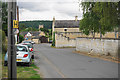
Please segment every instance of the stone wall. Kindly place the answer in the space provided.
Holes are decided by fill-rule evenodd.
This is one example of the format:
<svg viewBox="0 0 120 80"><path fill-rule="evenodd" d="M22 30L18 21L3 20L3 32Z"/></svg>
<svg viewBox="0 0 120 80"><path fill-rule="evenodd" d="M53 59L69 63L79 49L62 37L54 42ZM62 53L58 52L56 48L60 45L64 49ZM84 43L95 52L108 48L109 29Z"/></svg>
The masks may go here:
<svg viewBox="0 0 120 80"><path fill-rule="evenodd" d="M81 32L65 32L67 33L63 32L60 34L64 34L62 35L70 38L85 37L93 37L92 32L90 35L86 35ZM115 38L115 32L106 32L106 34L101 36L104 38ZM95 33L95 37L98 38L100 37L100 33ZM117 31L116 36L118 39L118 33Z"/></svg>
<svg viewBox="0 0 120 80"><path fill-rule="evenodd" d="M55 42L57 48L58 47L75 47L76 45L76 38L79 37L89 37L87 38L93 37L91 33L89 36L88 36L80 32L56 32L55 36L56 44ZM113 32L108 32L103 36L101 37L105 38L115 38L115 33ZM96 38L99 38L100 34L97 34L96 32ZM118 34L117 32L117 36L118 38Z"/></svg>
<svg viewBox="0 0 120 80"><path fill-rule="evenodd" d="M76 45L76 39L71 39L68 37L66 37L61 34L56 33L55 36L55 46L58 47L75 47Z"/></svg>
<svg viewBox="0 0 120 80"><path fill-rule="evenodd" d="M98 39L86 38L76 38L76 51L85 52L86 53L100 55L110 55L115 57L118 56L118 43L120 40L106 39L100 39L102 40Z"/></svg>

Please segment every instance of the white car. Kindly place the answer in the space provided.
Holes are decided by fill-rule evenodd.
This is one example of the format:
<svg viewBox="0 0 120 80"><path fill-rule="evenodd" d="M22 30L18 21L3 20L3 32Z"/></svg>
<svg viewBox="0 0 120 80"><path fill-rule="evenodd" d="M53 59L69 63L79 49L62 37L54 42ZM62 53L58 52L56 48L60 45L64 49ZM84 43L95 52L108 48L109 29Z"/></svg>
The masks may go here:
<svg viewBox="0 0 120 80"><path fill-rule="evenodd" d="M36 43L33 41L24 41L21 43L31 43L32 45Z"/></svg>
<svg viewBox="0 0 120 80"><path fill-rule="evenodd" d="M16 62L18 63L27 64L29 67L32 62L32 56L31 52L30 52L28 47L26 46L28 45L17 44L16 47ZM8 62L8 52L7 52L4 59L4 65L7 66Z"/></svg>
<svg viewBox="0 0 120 80"><path fill-rule="evenodd" d="M30 49L29 50L32 54L32 59L34 59L34 49L32 44L28 43L20 43L23 45L28 45L26 46Z"/></svg>

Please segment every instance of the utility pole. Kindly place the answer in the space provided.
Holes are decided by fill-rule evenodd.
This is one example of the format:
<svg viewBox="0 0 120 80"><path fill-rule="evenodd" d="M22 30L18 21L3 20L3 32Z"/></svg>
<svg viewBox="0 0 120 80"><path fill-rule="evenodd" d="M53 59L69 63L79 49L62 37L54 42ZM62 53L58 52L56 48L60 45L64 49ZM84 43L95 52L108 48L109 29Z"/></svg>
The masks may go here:
<svg viewBox="0 0 120 80"><path fill-rule="evenodd" d="M14 31L16 30L13 30L13 20L16 20L16 0L11 0L11 2L8 2L8 76L9 80L14 80L12 79L16 80L17 79L17 75L16 60L16 55L15 44L15 40Z"/></svg>
<svg viewBox="0 0 120 80"><path fill-rule="evenodd" d="M118 37L120 40L120 0L118 3L118 22L119 20L118 25Z"/></svg>
<svg viewBox="0 0 120 80"><path fill-rule="evenodd" d="M17 5L17 15L18 27L18 31L19 31L19 7ZM19 42L19 32L18 32L17 37L17 42Z"/></svg>

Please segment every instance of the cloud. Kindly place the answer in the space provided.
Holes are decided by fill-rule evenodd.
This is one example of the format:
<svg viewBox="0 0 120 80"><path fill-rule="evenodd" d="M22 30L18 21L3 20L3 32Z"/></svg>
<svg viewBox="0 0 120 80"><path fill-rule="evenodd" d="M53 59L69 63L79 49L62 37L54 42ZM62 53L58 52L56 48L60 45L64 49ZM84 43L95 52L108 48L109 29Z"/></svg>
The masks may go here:
<svg viewBox="0 0 120 80"><path fill-rule="evenodd" d="M42 1L44 0L39 0L39 2L18 2L18 5L20 9L20 21L31 20L52 20L53 16L55 16L57 20L58 19L74 19L74 15L75 16L77 15L80 20L82 18L81 14L82 16L82 11L79 11L79 7L78 0L63 0L65 1L61 0L62 1L58 0L51 0L47 1L49 0L46 0Z"/></svg>
<svg viewBox="0 0 120 80"><path fill-rule="evenodd" d="M45 11L50 9L50 5L49 7L48 3L43 3L45 4L38 2L40 3L32 2L21 2L19 3L18 4L20 9L26 9L32 11Z"/></svg>

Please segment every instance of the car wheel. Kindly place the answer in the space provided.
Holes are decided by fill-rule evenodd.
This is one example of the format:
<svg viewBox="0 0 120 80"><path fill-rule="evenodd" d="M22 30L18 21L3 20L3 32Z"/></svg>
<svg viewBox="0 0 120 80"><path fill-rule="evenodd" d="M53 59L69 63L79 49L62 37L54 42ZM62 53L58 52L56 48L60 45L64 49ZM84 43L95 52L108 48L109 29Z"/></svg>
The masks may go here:
<svg viewBox="0 0 120 80"><path fill-rule="evenodd" d="M34 59L34 55L32 55L32 59Z"/></svg>
<svg viewBox="0 0 120 80"><path fill-rule="evenodd" d="M4 61L4 66L7 66L8 65L7 61Z"/></svg>

